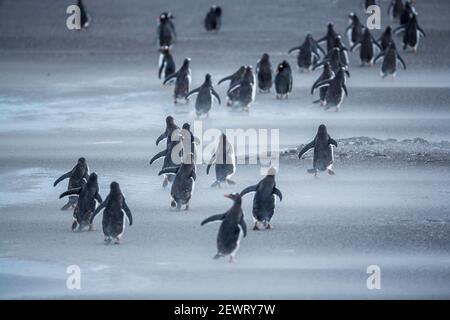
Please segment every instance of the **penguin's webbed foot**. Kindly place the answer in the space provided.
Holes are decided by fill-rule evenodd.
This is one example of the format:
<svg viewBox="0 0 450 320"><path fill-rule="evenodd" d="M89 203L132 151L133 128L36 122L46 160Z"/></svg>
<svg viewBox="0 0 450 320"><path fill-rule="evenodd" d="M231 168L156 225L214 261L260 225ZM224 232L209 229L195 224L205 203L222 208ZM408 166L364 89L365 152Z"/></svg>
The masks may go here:
<svg viewBox="0 0 450 320"><path fill-rule="evenodd" d="M77 226L77 221L73 221L71 228L72 231L76 231L75 230Z"/></svg>
<svg viewBox="0 0 450 320"><path fill-rule="evenodd" d="M218 187L220 188L220 182L219 181L215 181L212 185L211 183L211 188Z"/></svg>
<svg viewBox="0 0 450 320"><path fill-rule="evenodd" d="M270 230L274 228L272 226L269 222L268 224L267 222L266 229Z"/></svg>
<svg viewBox="0 0 450 320"><path fill-rule="evenodd" d="M334 169L333 171L330 167L328 170L327 168L327 173L330 175L335 175Z"/></svg>
<svg viewBox="0 0 450 320"><path fill-rule="evenodd" d="M90 224L89 227L89 229L87 230L91 231L95 231L96 229L94 225L92 224Z"/></svg>
<svg viewBox="0 0 450 320"><path fill-rule="evenodd" d="M258 222L255 222L255 224L253 228L254 231L259 231L260 230Z"/></svg>
<svg viewBox="0 0 450 320"><path fill-rule="evenodd" d="M227 184L231 185L235 185L237 183L235 182L234 181L230 179L226 179Z"/></svg>
<svg viewBox="0 0 450 320"><path fill-rule="evenodd" d="M218 253L212 258L214 259L218 259L222 257L222 254Z"/></svg>
<svg viewBox="0 0 450 320"><path fill-rule="evenodd" d="M68 210L69 208L73 207L73 204L70 202L67 203L62 207L61 208L62 211Z"/></svg>

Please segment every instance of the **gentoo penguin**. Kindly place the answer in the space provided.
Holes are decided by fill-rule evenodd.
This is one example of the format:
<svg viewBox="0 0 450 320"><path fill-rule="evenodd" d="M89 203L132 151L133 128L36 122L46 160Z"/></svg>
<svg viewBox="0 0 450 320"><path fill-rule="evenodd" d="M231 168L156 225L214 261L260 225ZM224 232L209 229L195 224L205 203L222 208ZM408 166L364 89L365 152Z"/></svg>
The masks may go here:
<svg viewBox="0 0 450 320"><path fill-rule="evenodd" d="M378 40L378 42L380 45L382 49L382 51L386 50L386 49L391 42L393 42L392 29L392 27L391 26L387 26L385 30L382 34Z"/></svg>
<svg viewBox="0 0 450 320"><path fill-rule="evenodd" d="M233 205L226 213L214 215L204 220L201 224L202 226L208 223L216 221L222 221L217 236L217 253L213 258L216 259L223 257L230 256L230 262L233 262L240 245L241 239L247 235L247 227L244 218L244 214L241 207L242 201L239 193L234 193L230 194L224 194L225 197L233 200Z"/></svg>
<svg viewBox="0 0 450 320"><path fill-rule="evenodd" d="M189 101L186 97L189 92L191 81L190 58L185 58L182 66L179 70L168 77L164 80L163 84L165 85L168 83L175 82L174 95L174 103L176 104L178 99L185 99L187 103Z"/></svg>
<svg viewBox="0 0 450 320"><path fill-rule="evenodd" d="M221 24L222 10L220 6L213 5L208 12L205 18L204 23L204 24L206 31L214 31L218 32L220 30Z"/></svg>
<svg viewBox="0 0 450 320"><path fill-rule="evenodd" d="M168 79L166 78L176 72L176 66L173 58L170 52L169 46L165 46L160 48L160 52L159 65L158 76L160 80L163 75L163 80Z"/></svg>
<svg viewBox="0 0 450 320"><path fill-rule="evenodd" d="M275 79L276 99L288 98L289 94L292 90L292 86L293 82L292 73L289 63L285 60L278 65L276 72Z"/></svg>
<svg viewBox="0 0 450 320"><path fill-rule="evenodd" d="M255 223L253 230L260 230L260 226L263 225L267 229L271 229L272 227L270 223L274 213L275 205L275 199L274 195L277 195L281 202L282 198L282 194L280 190L276 188L275 178L276 168L271 167L268 172L268 173L258 184L250 186L246 188L240 193L241 197L250 192L255 192L255 195L253 199L253 211L252 211Z"/></svg>
<svg viewBox="0 0 450 320"><path fill-rule="evenodd" d="M360 41L363 34L363 28L364 28L358 17L355 13L353 13L353 12L349 14L350 21L348 22L350 23L346 29L346 33L349 43L351 47L357 42Z"/></svg>
<svg viewBox="0 0 450 320"><path fill-rule="evenodd" d="M405 50L412 47L412 51L416 54L418 46L419 45L420 37L427 37L424 31L418 24L417 15L413 15L409 22L405 25L399 26L394 30L394 34L398 34L404 31L403 38L403 49Z"/></svg>
<svg viewBox="0 0 450 320"><path fill-rule="evenodd" d="M337 47L335 47L326 55L322 61L317 63L313 66L312 70L316 70L318 68L323 66L327 63L329 63L332 71L336 73L338 71L342 68L344 68L349 76L349 74L348 70L346 70L349 67L343 63L343 57L341 53L341 50Z"/></svg>
<svg viewBox="0 0 450 320"><path fill-rule="evenodd" d="M158 20L157 32L158 36L158 47L171 47L176 38L176 34L175 27L173 22L174 16L169 12L164 12L159 15Z"/></svg>
<svg viewBox="0 0 450 320"><path fill-rule="evenodd" d="M325 57L326 53L325 51L318 42L318 40L317 42L309 32L306 36L306 40L310 42L311 49L316 56L320 56L321 54Z"/></svg>
<svg viewBox="0 0 450 320"><path fill-rule="evenodd" d="M324 68L322 73L318 79L317 79L313 85L313 87L317 85L317 83L327 80L328 80L332 79L335 75L332 69L331 68L330 63L327 62L324 64ZM319 89L319 99L313 102L316 103L320 103L322 106L325 105L325 98L328 86L324 86Z"/></svg>
<svg viewBox="0 0 450 320"><path fill-rule="evenodd" d="M318 127L318 131L314 140L307 144L299 153L298 157L301 159L304 153L305 153L312 148L314 148L313 163L313 168L308 170L309 173L314 173L316 178L318 176L318 171L327 171L330 175L334 175L335 173L332 168L334 160L333 149L333 145L337 148L337 142L331 138L327 131L326 125L322 124Z"/></svg>
<svg viewBox="0 0 450 320"><path fill-rule="evenodd" d="M412 4L411 1L407 1L406 0L404 9L400 16L400 25L407 25L412 18L413 16L418 14Z"/></svg>
<svg viewBox="0 0 450 320"><path fill-rule="evenodd" d="M193 160L193 156L191 153L190 157L190 161L184 161L188 157L183 157L183 163L178 167L169 167L161 170L158 175L167 174L173 174L175 175L170 192L172 201L171 202L171 207L180 210L181 206L185 205L185 210L189 210L190 203L194 188L196 177L196 171L195 164Z"/></svg>
<svg viewBox="0 0 450 320"><path fill-rule="evenodd" d="M311 94L314 94L315 89L324 87L328 87L323 101L323 105L325 105L327 110L332 107L336 107L336 111L339 111L341 105L344 97L344 93L348 97L348 93L345 82L346 82L345 75L347 71L342 68L335 73L335 77L330 79L318 82L314 84L311 90Z"/></svg>
<svg viewBox="0 0 450 320"><path fill-rule="evenodd" d="M175 121L173 117L171 116L167 116L166 119L166 128L164 132L158 137L156 141L156 145L158 146L159 142L165 139L167 139L167 141L166 146L167 144L168 146L172 139L172 135L175 131L176 130L180 128L175 124Z"/></svg>
<svg viewBox="0 0 450 320"><path fill-rule="evenodd" d="M255 99L256 88L255 77L251 66L247 66L243 77L241 81L233 87L228 90L227 95L233 95L234 90L239 92L238 98L235 104L243 109L243 110L248 111L251 104Z"/></svg>
<svg viewBox="0 0 450 320"><path fill-rule="evenodd" d="M264 53L261 58L257 63L256 68L258 86L259 92L264 93L269 93L272 86L273 78L273 72L272 67L270 62L270 58L268 54Z"/></svg>
<svg viewBox="0 0 450 320"><path fill-rule="evenodd" d="M406 65L404 61L397 51L396 47L394 42L391 42L388 46L385 51L380 53L374 60L374 62L381 58L384 60L381 66L381 77L384 78L390 75L394 78L396 74L397 68L397 63L401 63L405 71L406 69Z"/></svg>
<svg viewBox="0 0 450 320"><path fill-rule="evenodd" d="M298 51L297 61L297 65L300 71L305 72L311 71L311 67L318 61L320 60L320 56L317 51L317 47L315 51L312 48L314 41L311 40L312 35L308 34L304 42L299 46L291 48L288 52L288 55L294 51Z"/></svg>
<svg viewBox="0 0 450 320"><path fill-rule="evenodd" d="M89 169L85 158L81 156L76 164L73 169L59 177L54 183L53 185L55 188L57 184L63 180L69 178L68 190L81 187L86 183L89 177ZM71 207L75 207L78 197L76 196L70 196L67 204L62 207L61 210L66 210Z"/></svg>
<svg viewBox="0 0 450 320"><path fill-rule="evenodd" d="M246 66L241 66L236 72L228 76L221 79L218 83L219 86L222 82L229 81L230 81L228 90L240 83L240 82L243 78L246 71ZM232 92L227 92L227 105L230 106L236 101L238 100L239 94L239 90L235 90Z"/></svg>
<svg viewBox="0 0 450 320"><path fill-rule="evenodd" d="M82 28L77 30L86 29L89 27L89 26L91 18L90 14L87 11L82 1L83 0L78 0L77 3L78 8L79 6L80 12L80 26Z"/></svg>
<svg viewBox="0 0 450 320"><path fill-rule="evenodd" d="M209 73L205 75L205 80L201 86L191 91L187 94L186 99L189 99L193 94L198 94L195 104L195 108L197 117L199 117L204 114L209 115L209 112L212 106L213 100L213 95L219 104L220 106L221 102L218 93L214 90L211 79L211 75Z"/></svg>
<svg viewBox="0 0 450 320"><path fill-rule="evenodd" d="M369 29L365 28L362 38L359 41L355 42L351 48L351 52L352 51L359 48L361 63L361 67L367 64L370 68L373 64L373 60L375 56L375 48L378 48L381 52L382 48L378 43L371 34Z"/></svg>
<svg viewBox="0 0 450 320"><path fill-rule="evenodd" d="M331 51L335 46L335 40L338 35L334 29L334 27L332 23L329 23L327 27L327 32L325 36L317 41L318 43L319 44L323 42L326 42L327 48L327 52Z"/></svg>
<svg viewBox="0 0 450 320"><path fill-rule="evenodd" d="M95 209L96 205L95 200L102 204L102 199L99 193L98 181L96 173L91 173L85 185L81 187L77 188L71 189L61 194L59 198L69 195L73 195L75 194L79 195L76 206L74 210L73 216L72 231L74 231L78 225L78 230L81 231L85 227L89 225L89 231L94 230L92 225L90 224L90 220L91 216Z"/></svg>
<svg viewBox="0 0 450 320"><path fill-rule="evenodd" d="M102 204L96 208L90 219L90 225L93 225L94 217L104 208L103 214L102 225L105 244L109 244L114 239L116 244L120 244L121 238L125 230L125 218L124 211L129 221L129 226L131 226L133 222L132 214L126 202L123 194L118 183L114 181L110 185L110 193Z"/></svg>
<svg viewBox="0 0 450 320"><path fill-rule="evenodd" d="M172 135L171 141L167 143L166 149L156 154L150 161L150 165L155 161L160 158L164 157L162 169L180 166L181 162L182 150L182 146L179 135L175 136L178 131L179 134L179 130L176 130ZM169 174L164 175L163 185L162 183L163 188L167 187L168 183L173 181L173 176Z"/></svg>
<svg viewBox="0 0 450 320"><path fill-rule="evenodd" d="M213 164L215 164L215 168L216 180L211 186L212 187L221 186L221 183L226 183L232 185L236 183L230 179L234 174L236 169L235 159L235 155L233 146L228 140L225 134L222 134L219 141L217 148L210 161L207 167L206 173L209 174L210 169Z"/></svg>
<svg viewBox="0 0 450 320"><path fill-rule="evenodd" d="M343 38L339 35L338 35L335 40L335 48L337 48L339 49L339 53L340 63L341 61L340 67L342 67L346 69L348 69L349 64L348 51L347 47L343 44L342 39ZM329 56L333 53L333 50L326 55L324 59L327 60Z"/></svg>
<svg viewBox="0 0 450 320"><path fill-rule="evenodd" d="M390 19L394 20L400 17L404 10L404 5L403 0L391 0L391 1L388 7L388 15L392 18Z"/></svg>

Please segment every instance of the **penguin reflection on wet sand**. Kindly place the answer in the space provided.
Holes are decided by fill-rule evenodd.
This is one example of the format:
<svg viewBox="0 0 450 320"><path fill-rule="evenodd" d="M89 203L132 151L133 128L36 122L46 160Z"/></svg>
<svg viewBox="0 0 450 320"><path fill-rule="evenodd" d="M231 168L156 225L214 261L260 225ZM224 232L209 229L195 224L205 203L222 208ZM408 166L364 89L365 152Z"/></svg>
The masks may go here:
<svg viewBox="0 0 450 320"><path fill-rule="evenodd" d="M173 58L170 52L170 51L169 47L165 46L160 48L159 66L158 73L158 78L161 79L161 77L164 81L166 79L176 71L176 66Z"/></svg>
<svg viewBox="0 0 450 320"><path fill-rule="evenodd" d="M85 185L81 187L68 190L60 195L60 198L65 197L64 196L77 194L78 196L77 204L74 211L73 216L74 221L71 228L74 232L78 225L78 230L81 231L84 227L89 226L90 231L94 230L92 225L90 223L90 219L95 209L96 205L95 200L102 204L102 199L99 193L98 181L96 173L91 173Z"/></svg>
<svg viewBox="0 0 450 320"><path fill-rule="evenodd" d="M105 244L109 244L114 238L115 244L120 244L122 236L125 230L125 214L129 221L129 226L131 226L133 222L132 214L126 202L123 194L118 183L114 181L110 185L110 193L102 204L95 210L90 219L90 225L93 225L93 222L96 215L103 209L102 227L105 238Z"/></svg>
<svg viewBox="0 0 450 320"><path fill-rule="evenodd" d="M213 97L215 97L220 106L221 102L218 93L214 90L211 79L211 75L209 73L205 75L205 80L201 86L191 91L186 95L186 99L189 99L192 95L197 94L197 98L195 104L196 117L199 117L204 114L208 116L212 106L213 101Z"/></svg>
<svg viewBox="0 0 450 320"><path fill-rule="evenodd" d="M374 60L375 64L379 59L383 59L381 67L381 71L380 73L382 78L385 78L390 75L392 76L392 80L396 76L397 66L400 63L406 71L406 65L404 61L397 51L396 47L394 42L391 42L388 46L386 50L378 55Z"/></svg>
<svg viewBox="0 0 450 320"><path fill-rule="evenodd" d="M270 223L274 213L275 205L275 199L274 195L277 195L281 202L282 198L282 194L280 190L276 188L275 178L276 170L273 166L268 171L267 175L257 184L246 188L240 193L241 197L250 192L255 192L255 195L253 199L253 209L252 211L255 223L253 230L260 230L262 224L266 229L271 229L272 227L271 223Z"/></svg>
<svg viewBox="0 0 450 320"><path fill-rule="evenodd" d="M177 104L178 99L184 99L188 103L187 95L189 92L191 81L190 58L185 58L182 67L177 71L171 75L166 78L163 83L165 85L169 83L175 83L174 90L174 104Z"/></svg>
<svg viewBox="0 0 450 320"><path fill-rule="evenodd" d="M273 80L273 72L271 64L269 55L266 53L264 53L261 58L257 63L256 68L257 79L259 92L262 93L269 93L272 86Z"/></svg>
<svg viewBox="0 0 450 320"><path fill-rule="evenodd" d="M238 100L239 96L239 90L237 90L230 92L229 90L235 86L240 83L240 82L243 78L246 71L246 66L241 66L236 72L219 80L218 84L219 86L222 82L229 81L230 81L227 93L227 106L231 106L234 102Z"/></svg>
<svg viewBox="0 0 450 320"><path fill-rule="evenodd" d="M68 190L81 187L86 183L89 177L89 170L85 157L79 158L77 163L73 169L59 177L54 183L53 186L56 187L58 183L65 179L69 178ZM74 208L77 202L78 196L70 196L67 204L62 207L61 210L66 210L70 208L70 207Z"/></svg>
<svg viewBox="0 0 450 320"><path fill-rule="evenodd" d="M222 9L220 6L212 5L210 9L206 15L204 22L205 29L209 32L210 31L214 31L218 32L220 30L221 24L222 13Z"/></svg>
<svg viewBox="0 0 450 320"><path fill-rule="evenodd" d="M282 98L288 99L289 94L292 90L293 81L291 68L288 62L285 60L278 65L276 72L275 79L276 99L284 99Z"/></svg>
<svg viewBox="0 0 450 320"><path fill-rule="evenodd" d="M226 183L230 185L234 185L235 183L231 178L234 174L236 170L235 157L234 149L232 144L228 140L225 134L221 134L219 142L217 148L210 161L207 167L206 173L209 174L211 167L214 163L215 167L216 181L210 187L221 187L221 183Z"/></svg>
<svg viewBox="0 0 450 320"><path fill-rule="evenodd" d="M321 124L318 129L316 136L313 141L312 141L302 148L298 156L300 160L304 154L311 149L314 148L313 161L313 169L307 169L308 173L313 173L317 179L319 171L327 171L328 174L332 175L336 174L335 173L332 168L334 161L333 146L337 147L338 145L336 141L330 137L327 131L327 127L323 124Z"/></svg>
<svg viewBox="0 0 450 320"><path fill-rule="evenodd" d="M313 86L311 90L311 94L314 94L315 90L325 87L327 88L326 93L322 101L322 105L326 106L326 110L334 106L338 112L345 96L344 95L348 96L348 93L346 85L346 79L345 75L349 73L343 67L335 74L334 78L317 82Z"/></svg>
<svg viewBox="0 0 450 320"><path fill-rule="evenodd" d="M233 200L233 205L228 211L222 214L214 215L204 220L201 224L202 226L208 223L216 221L221 221L217 237L217 254L213 257L216 259L229 256L230 258L229 262L234 262L236 254L240 246L240 243L243 237L246 237L247 233L247 227L244 218L244 214L241 207L242 203L241 197L239 193L234 193L223 195L227 198Z"/></svg>
<svg viewBox="0 0 450 320"><path fill-rule="evenodd" d="M361 62L361 66L368 65L369 67L373 66L373 60L375 56L375 50L378 49L382 52L382 47L378 43L371 34L369 29L365 27L363 35L360 40L354 43L350 50L352 52L357 49L359 49Z"/></svg>

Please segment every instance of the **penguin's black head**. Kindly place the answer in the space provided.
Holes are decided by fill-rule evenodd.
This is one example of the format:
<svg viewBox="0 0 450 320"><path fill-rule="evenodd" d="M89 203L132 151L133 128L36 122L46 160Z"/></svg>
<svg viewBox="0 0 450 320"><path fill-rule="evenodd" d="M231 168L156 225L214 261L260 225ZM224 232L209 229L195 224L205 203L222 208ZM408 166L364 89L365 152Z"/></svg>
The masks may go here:
<svg viewBox="0 0 450 320"><path fill-rule="evenodd" d="M239 193L235 192L234 192L230 194L225 194L224 197L231 199L235 202L241 202L241 195Z"/></svg>
<svg viewBox="0 0 450 320"><path fill-rule="evenodd" d="M217 16L221 16L222 12L222 8L219 6L213 5L215 6L212 6L213 11L216 15Z"/></svg>
<svg viewBox="0 0 450 320"><path fill-rule="evenodd" d="M113 181L110 185L110 192L113 197L115 197L121 195L121 191L119 183L115 181Z"/></svg>
<svg viewBox="0 0 450 320"><path fill-rule="evenodd" d="M384 32L388 33L391 33L392 32L392 28L390 25L386 27L386 31Z"/></svg>
<svg viewBox="0 0 450 320"><path fill-rule="evenodd" d="M322 138L326 138L328 136L327 127L323 124L321 124L318 129L317 136L318 134L318 137Z"/></svg>
<svg viewBox="0 0 450 320"><path fill-rule="evenodd" d="M81 164L85 164L86 163L86 159L84 157L80 157L78 160L78 163Z"/></svg>
<svg viewBox="0 0 450 320"><path fill-rule="evenodd" d="M211 76L208 72L205 76L205 81L210 82L211 80Z"/></svg>
<svg viewBox="0 0 450 320"><path fill-rule="evenodd" d="M330 71L331 70L331 66L329 62L327 62L324 64L324 68L326 71Z"/></svg>
<svg viewBox="0 0 450 320"><path fill-rule="evenodd" d="M335 28L334 27L333 23L329 23L327 26L328 31L331 31Z"/></svg>
<svg viewBox="0 0 450 320"><path fill-rule="evenodd" d="M270 60L269 59L269 55L267 53L263 53L261 60L266 61Z"/></svg>
<svg viewBox="0 0 450 320"><path fill-rule="evenodd" d="M188 58L185 58L183 62L183 66L189 66L190 60L192 59Z"/></svg>
<svg viewBox="0 0 450 320"><path fill-rule="evenodd" d="M365 28L364 31L364 37L371 37L370 30L367 28Z"/></svg>
<svg viewBox="0 0 450 320"><path fill-rule="evenodd" d="M174 123L174 118L171 116L167 116L166 119L166 125L169 126L173 125Z"/></svg>
<svg viewBox="0 0 450 320"><path fill-rule="evenodd" d="M182 129L190 131L190 124L188 123L184 123L182 127Z"/></svg>
<svg viewBox="0 0 450 320"><path fill-rule="evenodd" d="M98 177L96 173L94 172L90 174L89 177L88 182L97 182Z"/></svg>

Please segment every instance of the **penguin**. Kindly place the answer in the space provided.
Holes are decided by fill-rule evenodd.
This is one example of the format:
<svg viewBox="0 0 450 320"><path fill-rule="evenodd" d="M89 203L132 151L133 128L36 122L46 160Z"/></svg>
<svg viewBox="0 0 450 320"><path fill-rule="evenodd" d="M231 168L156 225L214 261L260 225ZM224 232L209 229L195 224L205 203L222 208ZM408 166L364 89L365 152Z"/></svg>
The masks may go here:
<svg viewBox="0 0 450 320"><path fill-rule="evenodd" d="M313 161L313 168L308 170L308 173L313 173L317 179L319 171L327 171L327 173L331 175L336 175L332 168L334 161L333 146L336 147L338 146L337 142L331 138L327 131L327 127L323 124L321 124L318 129L316 136L313 141L312 141L302 148L298 155L299 159L310 149L314 148Z"/></svg>
<svg viewBox="0 0 450 320"><path fill-rule="evenodd" d="M388 7L388 14L391 18L391 20L394 20L400 17L404 10L404 5L403 0L391 0L391 1Z"/></svg>
<svg viewBox="0 0 450 320"><path fill-rule="evenodd" d="M325 36L317 41L318 44L321 44L322 42L326 42L327 48L327 52L331 51L335 46L335 40L338 35L334 29L334 25L331 23L329 23L327 27L327 32Z"/></svg>
<svg viewBox="0 0 450 320"><path fill-rule="evenodd" d="M363 28L364 28L358 17L355 13L351 12L353 13L349 13L350 23L346 29L346 32L349 43L351 47L357 42L360 41L363 34Z"/></svg>
<svg viewBox="0 0 450 320"><path fill-rule="evenodd" d="M185 153L189 154L193 154L194 160L195 162L197 152L196 151L196 145L200 145L200 139L197 137L195 137L191 130L191 125L188 123L184 123L182 127L181 133L182 145L182 157Z"/></svg>
<svg viewBox="0 0 450 320"><path fill-rule="evenodd" d="M275 79L276 99L282 99L283 97L288 98L289 94L292 90L292 86L293 82L292 73L289 63L285 60L278 65L276 72Z"/></svg>
<svg viewBox="0 0 450 320"><path fill-rule="evenodd" d="M241 107L243 110L248 111L251 104L254 102L255 98L256 89L255 78L252 67L251 66L247 66L242 80L237 84L233 87L228 90L227 94L232 95L234 91L239 91L238 100L234 104Z"/></svg>
<svg viewBox="0 0 450 320"><path fill-rule="evenodd" d="M400 16L400 25L407 25L412 18L413 16L418 14L412 4L411 1L406 1L404 7L404 9Z"/></svg>
<svg viewBox="0 0 450 320"><path fill-rule="evenodd" d="M229 262L235 262L235 256L240 246L240 243L243 237L246 237L247 233L247 229L242 208L241 209L242 201L240 193L233 193L231 194L224 194L225 197L233 200L233 205L228 211L223 214L214 215L200 222L202 226L208 223L216 221L221 221L217 237L217 253L214 257L214 259L229 256Z"/></svg>
<svg viewBox="0 0 450 320"><path fill-rule="evenodd" d="M179 167L181 164L182 149L182 145L179 136L179 129L173 133L171 141L167 143L166 149L158 153L151 159L149 164L152 165L154 161L160 158L164 157L162 169L174 167ZM173 181L173 176L169 174L164 175L163 185L162 183L163 188L167 187L168 183Z"/></svg>
<svg viewBox="0 0 450 320"><path fill-rule="evenodd" d="M164 12L159 15L158 20L157 32L158 36L158 47L171 47L176 39L176 33L175 26L173 22L174 16L169 12Z"/></svg>
<svg viewBox="0 0 450 320"><path fill-rule="evenodd" d="M329 61L324 64L324 68L322 73L320 76L315 82L312 87L316 86L318 84L317 83L334 78L335 74L331 68ZM319 89L319 99L313 102L316 103L320 103L322 106L325 105L325 101L326 93L328 88L329 87L325 86Z"/></svg>
<svg viewBox="0 0 450 320"><path fill-rule="evenodd" d="M228 90L240 83L242 80L246 71L246 66L241 66L236 72L228 76L221 79L218 83L219 86L222 82L229 81L231 81L230 82ZM231 106L234 102L238 100L239 94L239 90L235 90L232 92L227 92L227 106Z"/></svg>
<svg viewBox="0 0 450 320"><path fill-rule="evenodd" d="M306 36L306 40L310 42L310 46L312 51L315 55L320 57L320 55L321 55L325 56L326 54L325 50L324 50L318 42L319 41L315 40L313 36L309 33Z"/></svg>
<svg viewBox="0 0 450 320"><path fill-rule="evenodd" d="M354 43L350 50L353 52L354 50L359 48L360 53L361 65L363 67L366 63L370 68L373 64L373 60L375 55L375 47L382 51L382 47L378 43L373 37L370 32L368 28L365 28L362 38L358 41Z"/></svg>
<svg viewBox="0 0 450 320"><path fill-rule="evenodd" d="M235 183L231 178L234 174L236 170L236 159L233 146L228 140L224 132L220 137L220 139L217 148L215 152L211 158L209 163L207 166L206 172L209 176L210 169L213 164L215 164L215 168L216 180L210 187L221 187L221 183L226 183L230 185L234 185Z"/></svg>
<svg viewBox="0 0 450 320"><path fill-rule="evenodd" d="M348 65L344 65L343 63L345 56L343 59L343 54L341 54L341 50L337 47L335 47L326 55L322 61L317 63L313 66L312 70L316 70L318 68L323 66L327 63L329 63L332 71L335 73L341 69L341 67L345 69L347 74L349 75L348 69Z"/></svg>
<svg viewBox="0 0 450 320"><path fill-rule="evenodd" d="M294 51L298 51L297 61L297 65L300 71L307 72L311 71L311 67L318 61L320 60L320 56L317 51L317 46L315 51L311 48L315 40L311 40L312 37L309 33L302 45L292 48L288 51L288 55Z"/></svg>
<svg viewBox="0 0 450 320"><path fill-rule="evenodd" d="M337 48L339 49L339 53L340 63L341 61L340 67L342 67L346 69L347 71L349 64L348 50L347 47L343 44L342 39L343 38L339 35L338 35L335 40L335 48ZM329 55L325 56L328 57L328 56Z"/></svg>
<svg viewBox="0 0 450 320"><path fill-rule="evenodd" d="M254 219L255 224L253 230L260 230L261 224L267 229L272 229L271 220L273 216L275 207L275 199L274 195L277 195L282 202L282 194L280 190L276 187L275 178L276 168L271 167L265 177L255 185L250 186L241 191L240 196L242 197L246 194L251 192L255 192L255 195L253 199L253 209L252 211Z"/></svg>
<svg viewBox="0 0 450 320"><path fill-rule="evenodd" d="M177 104L177 99L185 99L186 102L188 102L187 95L189 92L191 81L190 58L185 58L182 67L177 71L165 79L163 83L165 85L168 83L175 82L174 95L174 104Z"/></svg>
<svg viewBox="0 0 450 320"><path fill-rule="evenodd" d="M412 48L412 52L416 54L418 46L419 45L420 37L427 37L424 31L418 24L417 15L413 15L407 25L402 25L398 27L394 30L394 34L396 35L404 31L403 38L403 50L410 48Z"/></svg>
<svg viewBox="0 0 450 320"><path fill-rule="evenodd" d="M167 146L171 143L173 133L177 131L179 128L175 123L175 121L173 117L171 116L167 116L165 122L166 120L166 128L164 132L157 138L156 142L156 146L158 146L159 142L160 142L165 139L167 139L166 147ZM177 133L174 134L177 135Z"/></svg>
<svg viewBox="0 0 450 320"><path fill-rule="evenodd" d="M397 64L400 63L406 71L406 65L404 61L397 51L396 47L394 42L391 42L385 51L380 53L374 60L374 63L381 58L384 60L381 66L381 71L380 73L382 78L385 78L390 75L391 75L393 79L396 75L397 68Z"/></svg>
<svg viewBox="0 0 450 320"><path fill-rule="evenodd" d="M165 168L160 171L158 175L167 174L173 174L175 175L170 192L172 201L171 202L171 207L180 210L183 205L185 206L185 210L189 210L190 203L194 189L196 177L196 170L195 166L192 153L190 161L185 161L178 167L171 167ZM184 156L183 159L187 159Z"/></svg>
<svg viewBox="0 0 450 320"><path fill-rule="evenodd" d="M220 106L221 102L220 98L217 92L214 90L211 79L211 75L209 73L205 75L205 80L201 86L191 91L186 95L186 99L189 99L193 94L198 94L195 104L196 116L199 117L205 113L209 117L209 112L212 106L213 101L213 97L215 97Z"/></svg>
<svg viewBox="0 0 450 320"><path fill-rule="evenodd" d="M166 78L176 72L176 66L173 58L170 52L169 46L165 46L160 48L160 55L159 62L158 77L160 80L163 75L163 80L168 79Z"/></svg>
<svg viewBox="0 0 450 320"><path fill-rule="evenodd" d="M269 93L271 89L273 82L273 70L270 62L270 58L268 54L264 53L261 58L257 63L256 68L258 87L260 93Z"/></svg>
<svg viewBox="0 0 450 320"><path fill-rule="evenodd" d="M114 238L115 244L121 244L121 239L125 230L125 214L128 219L130 227L133 223L133 217L118 183L114 181L110 185L110 192L106 199L95 210L90 219L90 225L93 226L95 216L103 209L102 227L105 238L104 237L105 244L109 244Z"/></svg>
<svg viewBox="0 0 450 320"><path fill-rule="evenodd" d="M83 0L78 0L77 3L78 8L79 6L80 12L80 26L81 28L77 30L86 29L89 27L89 26L91 18L90 14L87 11L82 1Z"/></svg>
<svg viewBox="0 0 450 320"><path fill-rule="evenodd" d="M206 15L204 22L204 24L206 31L214 31L218 32L219 31L221 26L222 8L219 6L213 5L210 9Z"/></svg>
<svg viewBox="0 0 450 320"><path fill-rule="evenodd" d="M343 67L335 75L335 77L331 79L318 82L314 84L311 90L311 94L314 94L315 89L324 87L328 87L323 101L323 105L326 106L326 110L332 107L336 107L336 111L340 111L339 110L344 98L344 94L348 97L348 93L346 85L346 81L345 77L346 71Z"/></svg>
<svg viewBox="0 0 450 320"><path fill-rule="evenodd" d="M69 178L68 186L68 190L81 187L86 183L89 177L89 168L85 159L86 158L82 157L78 159L77 164L73 168L73 169L59 177L54 183L53 186L56 187L58 183L65 179ZM70 207L74 208L77 202L78 196L70 196L68 202L60 210L66 210L70 208Z"/></svg>
<svg viewBox="0 0 450 320"><path fill-rule="evenodd" d="M387 26L385 30L377 41L380 44L382 51L386 50L388 46L392 41L393 43L392 28L391 26Z"/></svg>
<svg viewBox="0 0 450 320"><path fill-rule="evenodd" d="M74 232L78 225L78 230L81 231L84 227L89 226L90 231L94 230L93 225L90 224L90 220L91 216L95 209L96 205L96 201L102 204L102 199L99 193L98 181L97 174L94 172L89 175L89 176L87 181L85 185L81 187L71 189L67 191L62 193L59 198L66 197L64 196L77 194L78 198L76 206L74 210L73 217L73 222L71 228Z"/></svg>

